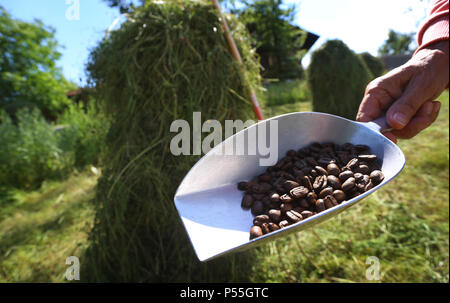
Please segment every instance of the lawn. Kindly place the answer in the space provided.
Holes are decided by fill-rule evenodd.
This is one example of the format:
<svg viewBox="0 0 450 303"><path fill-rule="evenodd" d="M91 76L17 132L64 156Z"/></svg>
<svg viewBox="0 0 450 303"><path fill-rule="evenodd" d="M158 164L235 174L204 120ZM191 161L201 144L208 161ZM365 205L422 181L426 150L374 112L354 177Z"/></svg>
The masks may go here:
<svg viewBox="0 0 450 303"><path fill-rule="evenodd" d="M449 97L447 91L439 99L443 103L438 120L429 128L413 139L398 143L406 155L407 163L405 169L397 178L365 200L342 214L311 229L276 240L256 249L256 260L248 274L248 281L255 282L449 282ZM87 236L93 222L93 206L89 201L93 198L98 175L90 169L71 175L67 180L47 182L37 191L0 190L0 282L34 281L45 282L65 281L66 258L71 255L82 256L87 244ZM269 117L289 112L311 110L311 102L302 102L265 106L265 116ZM376 257L379 262L379 280L367 280L372 264L369 257ZM283 103L278 101L270 103L266 98L265 104Z"/></svg>

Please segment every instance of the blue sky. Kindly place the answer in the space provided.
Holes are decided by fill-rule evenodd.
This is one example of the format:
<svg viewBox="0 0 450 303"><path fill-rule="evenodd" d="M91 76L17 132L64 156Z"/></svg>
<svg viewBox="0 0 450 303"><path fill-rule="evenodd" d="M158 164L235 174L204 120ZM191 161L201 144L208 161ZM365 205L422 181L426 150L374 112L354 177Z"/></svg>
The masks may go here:
<svg viewBox="0 0 450 303"><path fill-rule="evenodd" d="M415 32L426 14L430 0L301 0L303 1L285 0L285 3L296 3L298 8L294 23L321 36L321 37L312 49L316 49L328 39L338 38L342 40L357 53L367 51L376 56L379 47L387 37L390 28L401 32ZM0 4L15 18L25 21L41 20L46 24L56 29L56 40L65 47L60 50L62 57L58 63L66 78L78 84L83 84L86 78L85 67L90 51L104 36L106 31L120 15L117 9L110 8L101 0L0 0ZM71 14L75 2L79 2L79 20L68 20L76 15ZM309 54L303 61L304 65L309 64Z"/></svg>

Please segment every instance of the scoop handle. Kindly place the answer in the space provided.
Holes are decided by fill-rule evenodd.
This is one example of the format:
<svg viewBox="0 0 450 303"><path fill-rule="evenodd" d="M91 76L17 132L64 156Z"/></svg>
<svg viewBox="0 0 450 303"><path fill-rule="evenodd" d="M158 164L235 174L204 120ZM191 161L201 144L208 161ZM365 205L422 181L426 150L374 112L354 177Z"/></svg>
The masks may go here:
<svg viewBox="0 0 450 303"><path fill-rule="evenodd" d="M363 124L364 124L371 128L381 133L390 131L393 129L387 122L386 116L384 113L383 115L376 119L372 121L368 122L363 122Z"/></svg>

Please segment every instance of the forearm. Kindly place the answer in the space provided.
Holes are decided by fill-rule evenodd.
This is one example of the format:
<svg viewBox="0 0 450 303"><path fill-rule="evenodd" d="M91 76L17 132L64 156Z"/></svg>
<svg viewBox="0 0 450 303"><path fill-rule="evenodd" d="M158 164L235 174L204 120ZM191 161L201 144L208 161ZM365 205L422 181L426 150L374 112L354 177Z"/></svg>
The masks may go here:
<svg viewBox="0 0 450 303"><path fill-rule="evenodd" d="M449 0L439 0L435 2L433 8L425 22L421 27L418 33L417 37L417 41L419 46L415 53L416 54L421 50L441 41L447 41L448 44L449 36Z"/></svg>

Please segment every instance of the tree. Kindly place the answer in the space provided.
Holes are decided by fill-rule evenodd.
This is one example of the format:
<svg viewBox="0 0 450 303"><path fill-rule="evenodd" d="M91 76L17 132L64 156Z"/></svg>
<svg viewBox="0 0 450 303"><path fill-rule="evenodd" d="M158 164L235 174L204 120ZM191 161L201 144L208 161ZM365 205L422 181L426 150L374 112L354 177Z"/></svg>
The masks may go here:
<svg viewBox="0 0 450 303"><path fill-rule="evenodd" d="M36 20L33 24L13 19L4 8L0 6L0 109L3 108L12 114L19 108L26 106L37 106L48 119L55 119L58 113L62 112L66 105L70 102L65 95L68 89L75 86L63 78L61 70L54 63L62 56L57 50L58 44L54 37L54 29L45 26L41 21Z"/></svg>
<svg viewBox="0 0 450 303"><path fill-rule="evenodd" d="M242 1L245 6L241 9L232 11L239 15L240 20L244 22L255 40L258 53L263 54L267 61L263 60L262 63L265 69L263 72L263 77L290 78L296 78L302 76L302 68L300 62L304 52L300 50L306 37L306 33L299 28L291 24L295 15L295 6L291 6L283 8L283 0L257 0L251 3L247 1Z"/></svg>
<svg viewBox="0 0 450 303"><path fill-rule="evenodd" d="M413 53L414 49L413 45L414 39L414 33L401 33L391 30L390 30L388 35L388 39L384 43L379 49L378 51L380 55L408 55Z"/></svg>
<svg viewBox="0 0 450 303"><path fill-rule="evenodd" d="M371 54L367 52L364 52L358 55L365 63L375 78L383 75L385 71L385 67L383 61L380 59L371 55Z"/></svg>

